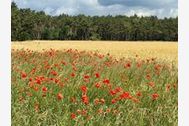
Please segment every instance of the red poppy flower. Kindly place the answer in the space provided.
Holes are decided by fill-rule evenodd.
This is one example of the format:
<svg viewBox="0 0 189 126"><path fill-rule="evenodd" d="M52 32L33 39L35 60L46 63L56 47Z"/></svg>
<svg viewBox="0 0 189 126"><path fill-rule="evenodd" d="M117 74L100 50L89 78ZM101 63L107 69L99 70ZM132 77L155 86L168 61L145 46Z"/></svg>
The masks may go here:
<svg viewBox="0 0 189 126"><path fill-rule="evenodd" d="M158 71L159 71L161 67L162 66L158 64L154 66L154 69Z"/></svg>
<svg viewBox="0 0 189 126"><path fill-rule="evenodd" d="M26 78L27 76L28 75L24 72L21 72L21 76L22 78Z"/></svg>
<svg viewBox="0 0 189 126"><path fill-rule="evenodd" d="M39 80L44 81L45 79L45 77L44 76L40 76L39 78L38 76Z"/></svg>
<svg viewBox="0 0 189 126"><path fill-rule="evenodd" d="M87 95L83 95L82 98L82 102L87 105L89 103L89 99L88 99Z"/></svg>
<svg viewBox="0 0 189 126"><path fill-rule="evenodd" d="M156 93L155 93L153 94L152 95L152 99L155 100L160 96Z"/></svg>
<svg viewBox="0 0 189 126"><path fill-rule="evenodd" d="M116 99L112 99L111 102L113 104L117 102L117 100Z"/></svg>
<svg viewBox="0 0 189 126"><path fill-rule="evenodd" d="M98 83L96 83L95 86L96 88L100 88L101 85Z"/></svg>
<svg viewBox="0 0 189 126"><path fill-rule="evenodd" d="M47 90L47 87L43 87L42 90L43 92L47 92L48 88Z"/></svg>
<svg viewBox="0 0 189 126"><path fill-rule="evenodd" d="M118 87L115 89L116 93L121 92L123 89L120 87Z"/></svg>
<svg viewBox="0 0 189 126"><path fill-rule="evenodd" d="M37 79L36 82L36 83L40 85L41 84L41 80Z"/></svg>
<svg viewBox="0 0 189 126"><path fill-rule="evenodd" d="M131 67L131 63L130 62L124 65L126 66L123 67L127 68L130 68Z"/></svg>
<svg viewBox="0 0 189 126"><path fill-rule="evenodd" d="M137 92L136 94L138 97L142 96L142 93L141 92Z"/></svg>
<svg viewBox="0 0 189 126"><path fill-rule="evenodd" d="M109 79L104 79L103 82L105 84L109 84L110 83Z"/></svg>
<svg viewBox="0 0 189 126"><path fill-rule="evenodd" d="M87 91L87 87L84 85L80 87L81 90L85 95Z"/></svg>
<svg viewBox="0 0 189 126"><path fill-rule="evenodd" d="M75 75L75 73L71 73L71 76L74 77Z"/></svg>
<svg viewBox="0 0 189 126"><path fill-rule="evenodd" d="M155 85L155 83L153 82L149 82L149 86L154 87Z"/></svg>
<svg viewBox="0 0 189 126"><path fill-rule="evenodd" d="M57 83L61 80L58 79L54 79L54 82Z"/></svg>
<svg viewBox="0 0 189 126"><path fill-rule="evenodd" d="M99 78L100 76L99 72L98 74L97 72L95 75L96 78Z"/></svg>
<svg viewBox="0 0 189 126"><path fill-rule="evenodd" d="M72 113L71 114L71 119L75 119L76 118L76 114Z"/></svg>
<svg viewBox="0 0 189 126"><path fill-rule="evenodd" d="M116 91L114 90L110 90L110 92L108 92L112 95L115 95L116 93Z"/></svg>
<svg viewBox="0 0 189 126"><path fill-rule="evenodd" d="M29 78L30 83L32 80L32 78Z"/></svg>
<svg viewBox="0 0 189 126"><path fill-rule="evenodd" d="M66 65L66 62L62 61L60 62L64 65Z"/></svg>
<svg viewBox="0 0 189 126"><path fill-rule="evenodd" d="M54 76L57 76L58 73L54 70L53 69L50 73Z"/></svg>
<svg viewBox="0 0 189 126"><path fill-rule="evenodd" d="M88 75L84 75L84 79L89 79L91 77Z"/></svg>
<svg viewBox="0 0 189 126"><path fill-rule="evenodd" d="M120 97L122 99L130 99L131 97L129 92L125 92L121 94Z"/></svg>
<svg viewBox="0 0 189 126"><path fill-rule="evenodd" d="M57 99L60 100L64 99L63 98L63 95L60 93L57 94Z"/></svg>
<svg viewBox="0 0 189 126"><path fill-rule="evenodd" d="M58 64L54 64L55 67L58 67L60 65Z"/></svg>
<svg viewBox="0 0 189 126"><path fill-rule="evenodd" d="M151 77L148 73L146 76L146 79L150 80L151 78Z"/></svg>

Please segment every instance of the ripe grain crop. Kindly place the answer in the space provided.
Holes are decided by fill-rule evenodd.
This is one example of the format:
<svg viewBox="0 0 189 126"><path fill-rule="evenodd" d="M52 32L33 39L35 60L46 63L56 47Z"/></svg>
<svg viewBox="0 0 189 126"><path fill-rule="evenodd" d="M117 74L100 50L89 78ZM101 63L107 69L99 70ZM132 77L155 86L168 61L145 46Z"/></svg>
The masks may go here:
<svg viewBox="0 0 189 126"><path fill-rule="evenodd" d="M36 51L41 51L44 49L49 49L51 48L60 50L69 48L88 51L98 51L101 53L105 54L109 53L113 56L117 58L127 57L134 57L138 55L142 58L148 58L152 57L157 58L160 60L171 63L178 63L178 52L177 48L178 44L177 42L163 42L151 41L145 42L147 41L141 42L135 42L115 41L25 41L23 42L12 42L12 48L15 49L25 49L27 48Z"/></svg>

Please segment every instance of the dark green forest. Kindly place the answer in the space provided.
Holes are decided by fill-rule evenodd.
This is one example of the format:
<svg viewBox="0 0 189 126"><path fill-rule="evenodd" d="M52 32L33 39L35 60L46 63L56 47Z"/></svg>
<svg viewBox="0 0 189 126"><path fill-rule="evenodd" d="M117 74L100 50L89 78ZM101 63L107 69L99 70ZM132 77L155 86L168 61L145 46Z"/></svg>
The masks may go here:
<svg viewBox="0 0 189 126"><path fill-rule="evenodd" d="M178 41L178 18L168 18L160 19L156 16L140 17L136 15L130 17L126 16L119 15L115 16L107 15L109 16L91 16L79 15L73 16L62 14L58 16L54 16L46 15L45 12L41 11L40 12L29 9L22 9L18 8L16 4L12 1L11 8L11 41L38 40L114 40L125 41L123 40L135 41L139 40L146 41L154 40L161 41Z"/></svg>

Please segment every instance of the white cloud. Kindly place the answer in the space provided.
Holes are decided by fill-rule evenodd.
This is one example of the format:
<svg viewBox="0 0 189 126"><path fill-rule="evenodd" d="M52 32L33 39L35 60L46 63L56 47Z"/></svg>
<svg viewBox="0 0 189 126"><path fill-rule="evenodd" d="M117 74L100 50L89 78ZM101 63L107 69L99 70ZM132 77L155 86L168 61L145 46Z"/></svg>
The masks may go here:
<svg viewBox="0 0 189 126"><path fill-rule="evenodd" d="M178 13L178 9L153 9L139 8L134 8L136 9L132 9L125 13L124 15L130 16L134 16L132 15L137 14L139 16L148 16L155 15L159 17L159 18L170 17L177 17Z"/></svg>
<svg viewBox="0 0 189 126"><path fill-rule="evenodd" d="M165 7L173 7L177 6L177 1L179 0L98 0L99 2L100 3L105 6L107 6L111 5L118 4L129 7L140 7L152 9L152 8L155 9Z"/></svg>
<svg viewBox="0 0 189 126"><path fill-rule="evenodd" d="M170 15L174 17L178 16L178 9L171 9L170 11Z"/></svg>
<svg viewBox="0 0 189 126"><path fill-rule="evenodd" d="M144 16L155 15L161 18L164 17L169 17L173 16L174 17L178 15L177 2L177 0L157 0L153 1L145 0L14 0L20 8L30 8L39 11L43 10L44 11L48 14L54 15L58 15L63 13L71 15L83 14L90 15L109 15L107 14L114 15L124 15L124 14L129 16L134 14L135 13L140 16ZM127 2L130 1L130 4L127 5L126 2ZM164 6L160 7L160 5L164 5L163 4L167 6ZM103 5L102 2L106 2ZM124 4L119 4L121 3L126 3ZM136 2L139 1L138 3Z"/></svg>
<svg viewBox="0 0 189 126"><path fill-rule="evenodd" d="M131 10L125 13L125 15L130 16L134 16L132 15L137 14L139 16L146 16L155 15L156 11L154 10L138 9L135 9Z"/></svg>

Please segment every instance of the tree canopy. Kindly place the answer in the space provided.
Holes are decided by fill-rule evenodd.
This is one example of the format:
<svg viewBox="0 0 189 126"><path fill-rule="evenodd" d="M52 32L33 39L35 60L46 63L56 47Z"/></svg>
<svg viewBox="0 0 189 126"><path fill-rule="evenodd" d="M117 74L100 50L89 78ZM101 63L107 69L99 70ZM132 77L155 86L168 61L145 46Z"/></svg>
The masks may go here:
<svg viewBox="0 0 189 126"><path fill-rule="evenodd" d="M147 41L155 40L160 41L178 41L178 17L174 18L168 18L160 19L155 16L140 17L136 15L130 17L121 15L113 16L110 15L106 16L91 16L79 15L73 16L62 14L58 16L54 16L46 15L45 12L41 11L40 12L29 9L19 9L16 4L12 1L11 10L12 13L11 18L11 41L38 40L114 40L125 41L123 40L136 41L138 40Z"/></svg>

